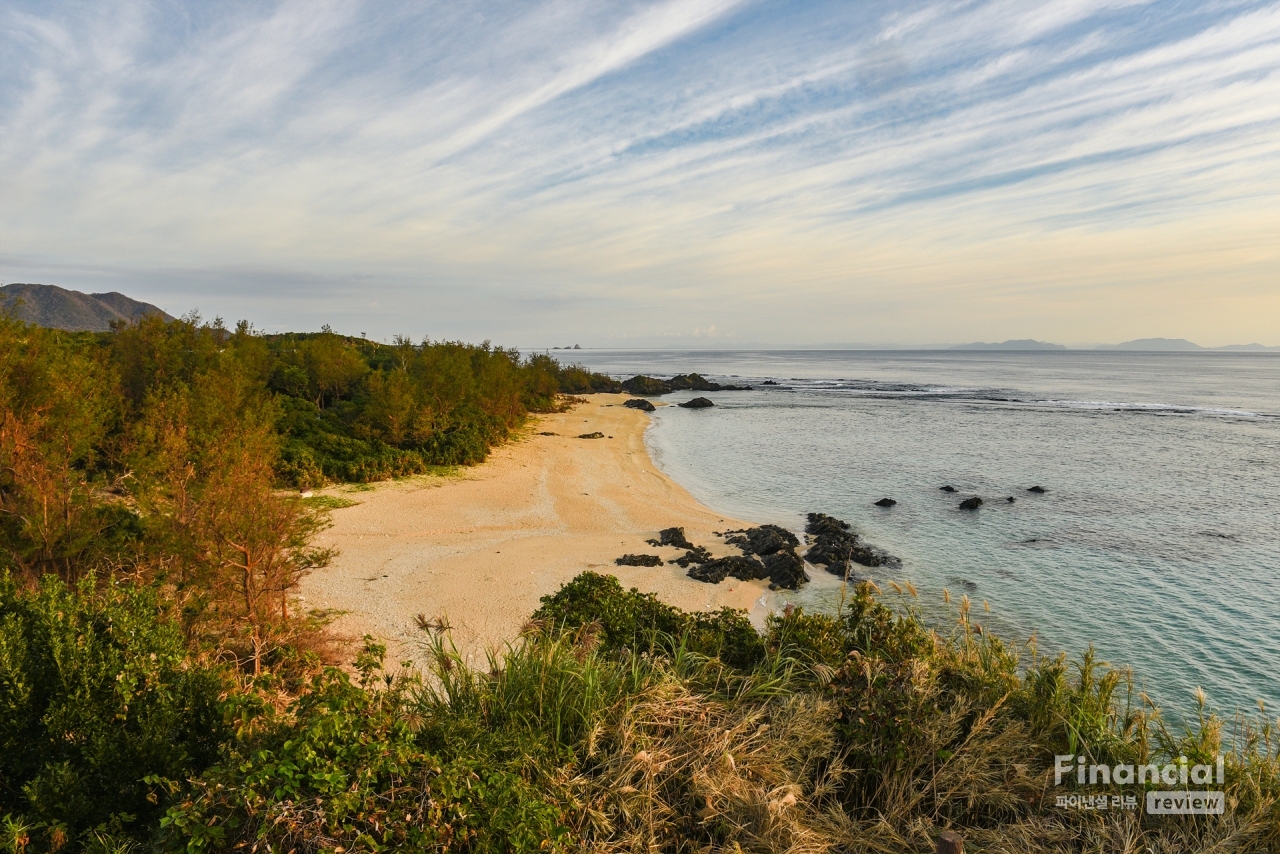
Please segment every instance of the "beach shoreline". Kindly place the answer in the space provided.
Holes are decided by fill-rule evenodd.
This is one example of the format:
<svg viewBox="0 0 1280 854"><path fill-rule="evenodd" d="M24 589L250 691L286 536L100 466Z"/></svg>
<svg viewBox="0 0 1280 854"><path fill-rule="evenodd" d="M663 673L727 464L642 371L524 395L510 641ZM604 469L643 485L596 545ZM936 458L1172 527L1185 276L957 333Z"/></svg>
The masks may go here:
<svg viewBox="0 0 1280 854"><path fill-rule="evenodd" d="M308 609L332 609L343 613L333 625L339 635L354 638L371 635L387 644L393 660L415 659L422 648L417 616L446 621L461 652L473 660L515 638L542 598L586 570L615 575L625 587L636 587L684 610L746 609L762 622L770 599L766 581L707 584L688 578L684 569L671 563L683 550L646 544L664 527L683 527L689 540L718 556L739 553L716 533L751 524L708 509L657 468L644 442L649 415L622 405L628 395L599 393L563 413L534 416L527 430L493 451L488 461L452 476L421 476L359 488L337 486L323 491L359 503L332 512L331 525L314 543L337 552L331 564L308 575L301 583L299 604ZM616 566L613 559L629 553L659 554L666 564L656 567ZM598 431L605 438L577 438Z"/></svg>

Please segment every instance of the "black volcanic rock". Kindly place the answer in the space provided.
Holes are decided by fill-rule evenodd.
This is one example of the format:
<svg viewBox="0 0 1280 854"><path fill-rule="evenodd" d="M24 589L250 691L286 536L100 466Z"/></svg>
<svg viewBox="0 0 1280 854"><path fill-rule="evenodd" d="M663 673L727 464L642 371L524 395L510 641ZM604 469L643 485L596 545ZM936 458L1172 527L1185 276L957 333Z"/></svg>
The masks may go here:
<svg viewBox="0 0 1280 854"><path fill-rule="evenodd" d="M716 391L720 391L723 387L719 384L711 382L696 373L673 376L667 382L673 390Z"/></svg>
<svg viewBox="0 0 1280 854"><path fill-rule="evenodd" d="M848 523L823 513L809 513L807 517L806 533L813 535L848 533L851 529Z"/></svg>
<svg viewBox="0 0 1280 854"><path fill-rule="evenodd" d="M1027 491L1033 493L1039 494L1043 494L1047 491L1042 487L1037 485L1028 489Z"/></svg>
<svg viewBox="0 0 1280 854"><path fill-rule="evenodd" d="M874 503L877 506L886 508L895 506L897 502L894 499L885 497Z"/></svg>
<svg viewBox="0 0 1280 854"><path fill-rule="evenodd" d="M1016 499L1012 496L1008 496L1006 499L1007 503L1015 503Z"/></svg>
<svg viewBox="0 0 1280 854"><path fill-rule="evenodd" d="M660 530L658 539L654 540L648 540L649 544L656 546L671 546L684 549L695 549L694 545L686 539L683 527L671 527L671 528Z"/></svg>
<svg viewBox="0 0 1280 854"><path fill-rule="evenodd" d="M774 525L764 525L759 527L736 531L727 531L726 543L737 546L746 554L764 556L785 549L798 547L800 543L796 536L784 528Z"/></svg>
<svg viewBox="0 0 1280 854"><path fill-rule="evenodd" d="M728 576L742 580L753 580L766 578L768 574L763 564L758 559L742 556L728 556L692 566L688 571L688 577L709 583L718 583Z"/></svg>
<svg viewBox="0 0 1280 854"><path fill-rule="evenodd" d="M945 492L952 493L956 492L956 490L953 486L947 485L939 488L940 490Z"/></svg>
<svg viewBox="0 0 1280 854"><path fill-rule="evenodd" d="M699 409L713 407L714 405L712 401L704 397L697 397L678 405L682 408Z"/></svg>
<svg viewBox="0 0 1280 854"><path fill-rule="evenodd" d="M710 561L690 566L686 574L689 578L706 583L717 584L723 581L727 573L727 567L719 561Z"/></svg>
<svg viewBox="0 0 1280 854"><path fill-rule="evenodd" d="M892 566L900 564L898 559L875 547L861 543L857 535L852 532L848 523L822 513L809 513L806 531L811 537L811 546L804 558L811 563L825 565L829 572L844 577L848 571L850 561L869 567Z"/></svg>
<svg viewBox="0 0 1280 854"><path fill-rule="evenodd" d="M621 566L631 566L652 567L665 565L659 556L653 555L628 554L615 559L615 564Z"/></svg>
<svg viewBox="0 0 1280 854"><path fill-rule="evenodd" d="M764 557L762 562L769 579L771 589L782 589L797 590L801 584L807 583L810 579L804 569L804 562L793 549L783 549L775 552Z"/></svg>
<svg viewBox="0 0 1280 854"><path fill-rule="evenodd" d="M974 496L964 500L959 504L959 509L964 510L975 510L983 504L982 498Z"/></svg>
<svg viewBox="0 0 1280 854"><path fill-rule="evenodd" d="M656 396L671 392L672 388L667 382L644 375L638 375L622 382L622 388L627 392L635 395Z"/></svg>
<svg viewBox="0 0 1280 854"><path fill-rule="evenodd" d="M776 386L779 384L772 380L766 380L761 383L764 385Z"/></svg>
<svg viewBox="0 0 1280 854"><path fill-rule="evenodd" d="M709 562L714 558L704 547L692 547L685 555L671 562L687 569L692 564L703 564Z"/></svg>
<svg viewBox="0 0 1280 854"><path fill-rule="evenodd" d="M656 407L649 401L642 398L635 398L625 401L623 405L626 407L648 412L655 411Z"/></svg>

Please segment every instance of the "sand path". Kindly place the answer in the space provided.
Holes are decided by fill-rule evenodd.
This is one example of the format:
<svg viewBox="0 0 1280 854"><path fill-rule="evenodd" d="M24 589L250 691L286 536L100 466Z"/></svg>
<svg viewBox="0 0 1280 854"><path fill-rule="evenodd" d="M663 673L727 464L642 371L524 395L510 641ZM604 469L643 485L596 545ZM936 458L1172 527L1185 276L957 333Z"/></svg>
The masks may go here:
<svg viewBox="0 0 1280 854"><path fill-rule="evenodd" d="M658 553L666 560L684 553L672 548L655 549L644 542L663 527L683 526L689 539L719 555L740 553L713 533L748 524L710 511L655 467L643 443L649 415L621 406L627 396L601 394L565 413L539 417L531 432L496 450L488 461L455 477L421 477L380 484L368 491L327 490L360 503L332 512L332 526L317 538L317 544L339 550L331 565L305 578L300 591L304 607L331 608L347 612L337 623L338 632L356 637L368 633L390 642L392 661L415 656L421 635L414 617L448 617L456 644L471 657L514 637L544 596L586 569L617 575L623 584L658 594L663 600L686 609L752 608L766 592L766 582L727 581L714 586L690 580L681 568L672 564L651 568L614 566L613 559L625 553ZM611 438L588 440L575 437L597 430Z"/></svg>

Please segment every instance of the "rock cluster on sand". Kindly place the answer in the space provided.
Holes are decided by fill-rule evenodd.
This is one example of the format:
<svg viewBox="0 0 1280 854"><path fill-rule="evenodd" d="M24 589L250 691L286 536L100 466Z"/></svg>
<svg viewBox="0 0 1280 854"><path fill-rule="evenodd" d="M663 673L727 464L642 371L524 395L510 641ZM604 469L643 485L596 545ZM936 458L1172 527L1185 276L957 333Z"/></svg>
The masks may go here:
<svg viewBox="0 0 1280 854"><path fill-rule="evenodd" d="M685 555L672 561L675 564L687 569L693 564L704 564L714 559L711 553L701 546L696 546L689 549Z"/></svg>
<svg viewBox="0 0 1280 854"><path fill-rule="evenodd" d="M760 557L760 578L769 578L771 589L798 589L799 585L809 581L803 562L795 549L801 544L794 534L784 528L774 525L763 525L755 528L726 532L726 543L738 546L748 556Z"/></svg>
<svg viewBox="0 0 1280 854"><path fill-rule="evenodd" d="M647 412L655 411L656 407L649 401L642 398L633 398L624 402L623 406Z"/></svg>
<svg viewBox="0 0 1280 854"><path fill-rule="evenodd" d="M744 553L765 556L783 549L799 547L800 542L793 533L779 526L767 524L755 528L726 532L726 543L738 546Z"/></svg>
<svg viewBox="0 0 1280 854"><path fill-rule="evenodd" d="M824 565L830 573L843 577L848 577L852 562L871 567L895 565L898 560L880 550L860 542L857 534L853 533L848 523L822 513L809 513L806 532L811 537L811 546L804 558L811 563Z"/></svg>
<svg viewBox="0 0 1280 854"><path fill-rule="evenodd" d="M761 561L747 556L728 556L692 566L687 573L690 578L708 583L719 583L726 577L732 577L741 580L753 580L767 578L767 571Z"/></svg>
<svg viewBox="0 0 1280 854"><path fill-rule="evenodd" d="M770 589L798 589L800 585L809 581L801 557L792 549L785 549L760 558L748 555L722 557L691 566L688 572L690 578L708 583L720 583L726 576L746 581L768 578Z"/></svg>
<svg viewBox="0 0 1280 854"><path fill-rule="evenodd" d="M581 434L576 438L583 439L598 439L605 438L605 435L601 432L598 431L589 433Z"/></svg>
<svg viewBox="0 0 1280 854"><path fill-rule="evenodd" d="M714 403L706 397L697 397L678 405L682 408L696 409L713 407Z"/></svg>
<svg viewBox="0 0 1280 854"><path fill-rule="evenodd" d="M660 531L658 539L651 539L646 542L656 547L665 546L669 546L686 549L694 549L695 547L692 543L688 541L685 535L685 529L682 527L671 527Z"/></svg>
<svg viewBox="0 0 1280 854"><path fill-rule="evenodd" d="M628 554L615 559L615 564L621 566L632 566L651 567L665 565L659 556L653 555Z"/></svg>

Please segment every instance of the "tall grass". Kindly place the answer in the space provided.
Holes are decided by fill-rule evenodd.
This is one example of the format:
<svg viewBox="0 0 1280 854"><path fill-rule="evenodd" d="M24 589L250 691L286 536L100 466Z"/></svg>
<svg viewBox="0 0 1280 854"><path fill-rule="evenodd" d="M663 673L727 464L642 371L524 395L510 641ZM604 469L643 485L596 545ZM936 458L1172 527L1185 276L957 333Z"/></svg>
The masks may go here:
<svg viewBox="0 0 1280 854"><path fill-rule="evenodd" d="M868 584L854 590L839 617L793 611L773 617L746 657L733 647L746 616L733 611L693 618L605 577L585 574L548 598L520 638L477 665L468 664L439 625L424 621L425 666L384 669L382 648L371 642L356 662L356 676L328 669L291 697L271 696L269 680L232 694L225 708L229 730L215 764L186 778L155 773L146 781L165 813L159 827L132 831L134 842L162 850L291 852L335 851L880 852L929 851L942 830L955 830L976 852L1266 852L1280 846L1280 744L1264 710L1222 721L1201 701L1183 725L1173 728L1133 686L1133 676L1086 653L1075 660L995 638L975 623L962 600L949 631L932 630L911 612L891 608ZM1106 794L1133 795L1139 809L1074 810L1057 806L1057 795L1096 793L1069 780L1054 786L1054 754L1075 753L1101 762L1210 762L1225 753L1225 816L1144 816L1142 785L1114 786ZM93 832L69 840L63 828L17 809L0 826L11 851L88 850Z"/></svg>

